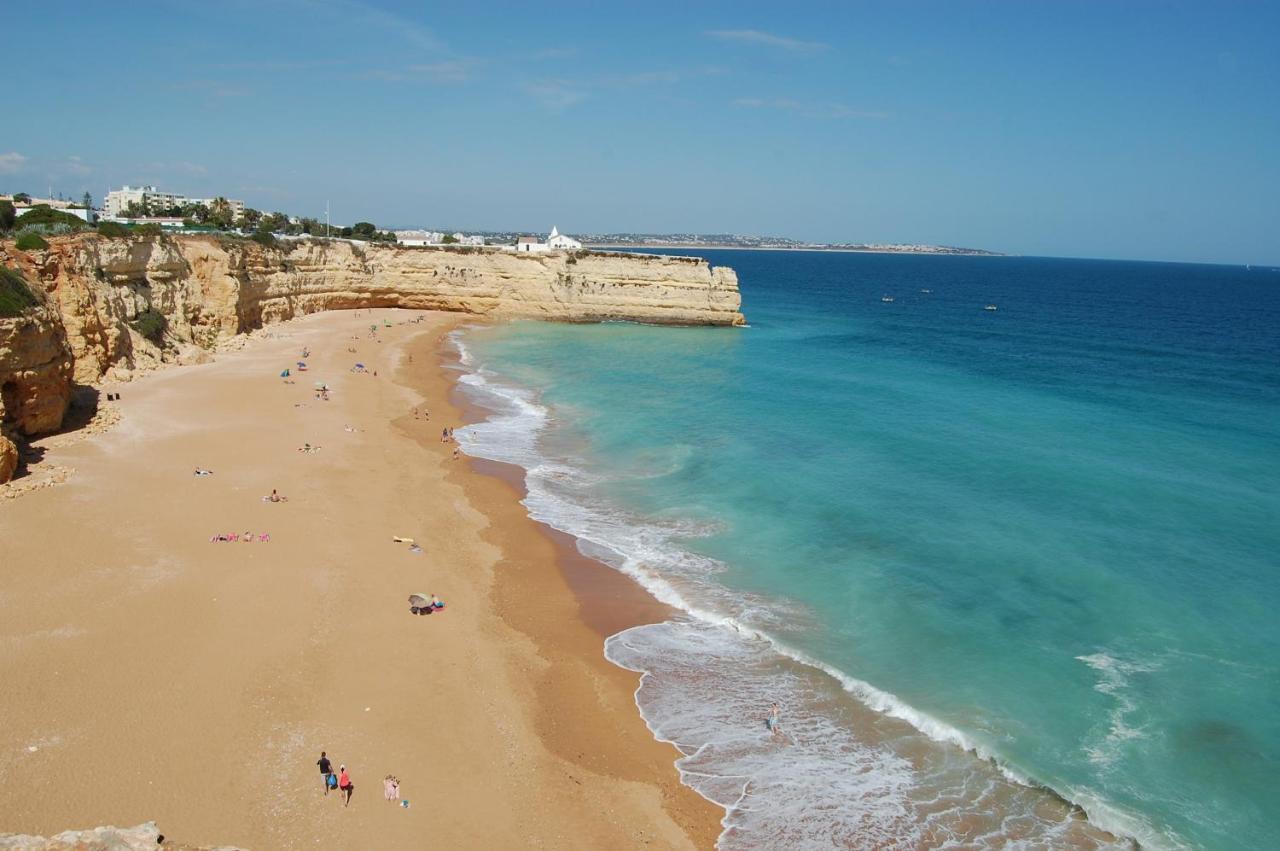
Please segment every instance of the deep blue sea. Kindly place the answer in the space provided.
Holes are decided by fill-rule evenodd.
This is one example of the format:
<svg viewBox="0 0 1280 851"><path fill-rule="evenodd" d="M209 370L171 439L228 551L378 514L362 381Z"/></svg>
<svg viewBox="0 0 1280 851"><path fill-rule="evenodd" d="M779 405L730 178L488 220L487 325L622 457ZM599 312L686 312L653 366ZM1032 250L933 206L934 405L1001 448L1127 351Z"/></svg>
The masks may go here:
<svg viewBox="0 0 1280 851"><path fill-rule="evenodd" d="M1280 272L1242 267L1074 260L705 250L696 253L738 270L748 329L521 323L472 329L458 334L468 391L495 412L488 421L458 432L467 452L525 466L530 514L578 536L583 550L628 573L683 614L611 637L606 655L645 674L636 702L656 735L679 745L684 781L727 808L721 848L978 847L1180 847L1232 849L1280 847ZM779 735L763 722L773 702L782 709Z"/></svg>

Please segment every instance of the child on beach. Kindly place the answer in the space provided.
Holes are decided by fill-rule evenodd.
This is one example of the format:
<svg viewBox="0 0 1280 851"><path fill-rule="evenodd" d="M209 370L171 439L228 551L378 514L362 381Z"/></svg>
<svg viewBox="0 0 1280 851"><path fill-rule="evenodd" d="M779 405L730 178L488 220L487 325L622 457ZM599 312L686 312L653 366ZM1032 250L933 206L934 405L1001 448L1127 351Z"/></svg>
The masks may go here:
<svg viewBox="0 0 1280 851"><path fill-rule="evenodd" d="M349 805L354 788L348 773L344 765L340 765L338 785L340 796L344 798L344 808Z"/></svg>
<svg viewBox="0 0 1280 851"><path fill-rule="evenodd" d="M393 803L399 800L400 796L398 778L388 774L384 779L384 796L386 800Z"/></svg>

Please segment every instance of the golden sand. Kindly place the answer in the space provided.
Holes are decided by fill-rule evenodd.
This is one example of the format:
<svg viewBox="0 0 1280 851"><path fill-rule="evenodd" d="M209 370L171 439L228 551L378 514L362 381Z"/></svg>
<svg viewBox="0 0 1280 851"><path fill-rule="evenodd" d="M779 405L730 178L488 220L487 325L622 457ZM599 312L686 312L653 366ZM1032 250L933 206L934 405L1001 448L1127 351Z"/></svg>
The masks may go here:
<svg viewBox="0 0 1280 851"><path fill-rule="evenodd" d="M440 429L464 424L451 398L441 339L458 317L412 310L321 314L271 328L271 334L209 365L166 370L122 387L121 422L108 432L50 450L40 462L75 469L66 483L0 502L0 830L48 835L72 827L154 821L182 842L252 848L708 848L716 841L720 811L677 782L673 747L653 741L633 705L636 676L604 661L600 634L664 615L664 610L625 578L585 558L525 515L511 471L454 459ZM349 808L323 793L316 762L322 749L349 769L356 788ZM407 595L436 592L448 608L425 618L409 614ZM310 346L309 370L287 385L277 375ZM397 774L408 809L384 801L382 777ZM211 535L248 532L255 542L210 542ZM329 402L314 398L315 380L333 388ZM392 536L414 538L424 551L416 555ZM274 488L289 499L281 504L261 501ZM357 360L379 375L349 372Z"/></svg>

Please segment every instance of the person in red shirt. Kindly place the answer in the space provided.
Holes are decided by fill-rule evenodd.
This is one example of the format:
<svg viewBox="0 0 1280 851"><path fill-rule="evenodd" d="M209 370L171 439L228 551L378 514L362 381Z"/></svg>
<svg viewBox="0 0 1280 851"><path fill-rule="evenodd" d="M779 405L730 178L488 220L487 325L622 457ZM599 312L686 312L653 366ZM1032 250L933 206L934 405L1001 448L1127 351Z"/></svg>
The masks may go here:
<svg viewBox="0 0 1280 851"><path fill-rule="evenodd" d="M344 807L348 806L353 792L353 785L351 781L345 765L340 765L338 786L340 794L344 797Z"/></svg>

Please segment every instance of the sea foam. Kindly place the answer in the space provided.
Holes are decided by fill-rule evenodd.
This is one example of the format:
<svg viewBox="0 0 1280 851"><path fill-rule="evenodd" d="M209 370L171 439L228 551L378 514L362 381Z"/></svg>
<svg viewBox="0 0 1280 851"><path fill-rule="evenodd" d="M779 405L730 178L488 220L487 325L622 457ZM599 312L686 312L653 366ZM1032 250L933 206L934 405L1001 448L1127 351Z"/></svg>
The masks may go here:
<svg viewBox="0 0 1280 851"><path fill-rule="evenodd" d="M607 639L605 657L642 675L635 702L655 738L673 743L683 754L676 763L683 782L725 810L719 847L831 848L1022 847L1068 844L1078 847L1110 847L1105 830L1139 839L1147 847L1181 847L1136 816L1112 807L1081 789L1058 796L1008 764L987 743L777 639L769 627L806 617L806 612L776 597L766 599L716 583L726 565L688 550L678 542L697 534L697 524L637 516L589 491L602 480L571 459L551 458L541 440L555 419L533 391L497 377L481 363L463 341L464 330L451 334L462 372L458 382L471 399L492 413L483 421L455 430L466 454L523 467L527 493L523 501L531 517L576 537L581 551L632 577L657 599L684 613L672 621L632 628ZM882 717L904 723L867 739L833 709L832 692L843 692ZM762 721L774 701L784 707L783 735L771 736ZM1067 799L1089 807L1086 822Z"/></svg>

